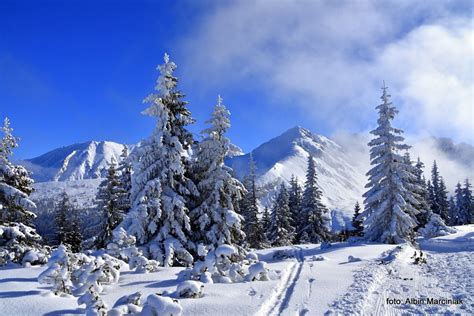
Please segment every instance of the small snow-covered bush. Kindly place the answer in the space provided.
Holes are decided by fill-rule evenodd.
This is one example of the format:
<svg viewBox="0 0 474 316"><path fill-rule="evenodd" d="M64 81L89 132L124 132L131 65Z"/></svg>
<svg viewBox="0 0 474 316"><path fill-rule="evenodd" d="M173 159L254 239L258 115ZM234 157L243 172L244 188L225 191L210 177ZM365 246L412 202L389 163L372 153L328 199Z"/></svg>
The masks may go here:
<svg viewBox="0 0 474 316"><path fill-rule="evenodd" d="M246 259L251 263L258 262L259 260L257 254L251 252L247 254Z"/></svg>
<svg viewBox="0 0 474 316"><path fill-rule="evenodd" d="M122 227L119 227L112 232L112 240L107 246L107 253L112 256L119 259L126 261L124 262L129 262L130 258L142 255L142 252L135 246L136 242L136 238L128 234Z"/></svg>
<svg viewBox="0 0 474 316"><path fill-rule="evenodd" d="M253 281L258 280L263 281L267 281L269 280L268 275L268 270L265 262L258 262L251 265L248 270L248 273L245 278L248 281Z"/></svg>
<svg viewBox="0 0 474 316"><path fill-rule="evenodd" d="M361 258L355 257L351 255L349 255L347 260L349 261L347 262L357 262L362 260Z"/></svg>
<svg viewBox="0 0 474 316"><path fill-rule="evenodd" d="M198 281L188 280L178 284L176 292L179 298L199 298L203 296L203 294L204 284Z"/></svg>
<svg viewBox="0 0 474 316"><path fill-rule="evenodd" d="M154 260L150 260L146 258L143 256L135 256L129 259L129 268L131 269L135 269L136 272L141 273L155 272L158 271L160 265L158 261Z"/></svg>
<svg viewBox="0 0 474 316"><path fill-rule="evenodd" d="M232 283L246 281L262 280L267 280L266 270L264 262L259 262L257 256L252 254L245 257L236 247L228 245L221 245L214 250L208 251L204 259L197 261L192 269L185 270L179 275L183 279L199 280L203 283Z"/></svg>
<svg viewBox="0 0 474 316"><path fill-rule="evenodd" d="M48 268L39 275L38 280L39 284L50 284L53 286L52 290L55 295L70 294L72 285L71 278L71 263L65 246L61 245L53 252L48 262Z"/></svg>
<svg viewBox="0 0 474 316"><path fill-rule="evenodd" d="M126 231L121 227L119 227L112 232L112 242L107 245L107 253L114 257L118 258L125 261L129 263L129 268L137 272L142 273L154 272L158 271L160 264L157 260L150 260L145 257L140 249L135 246L136 240L134 236L128 235Z"/></svg>
<svg viewBox="0 0 474 316"><path fill-rule="evenodd" d="M316 255L312 256L309 260L312 261L323 261L328 260L328 258L324 256L320 255Z"/></svg>
<svg viewBox="0 0 474 316"><path fill-rule="evenodd" d="M119 261L111 256L105 254L98 257L92 257L90 261L85 263L80 267L77 268L73 273L76 286L75 294L80 295L89 290L91 286L95 287L97 292L100 293L103 291L103 285L110 285L118 282L120 275L120 271L121 265Z"/></svg>
<svg viewBox="0 0 474 316"><path fill-rule="evenodd" d="M13 222L13 223L0 225L0 265L9 263L30 264L43 264L47 262L47 257L49 253L50 249L49 247L41 246L41 237L34 228L20 223Z"/></svg>
<svg viewBox="0 0 474 316"><path fill-rule="evenodd" d="M113 309L108 311L107 316L113 316L132 315L137 314L141 312L141 300L142 292L137 292L130 295L126 295L118 299L114 305Z"/></svg>
<svg viewBox="0 0 474 316"><path fill-rule="evenodd" d="M88 290L88 291L78 298L78 305L86 304L86 316L103 316L107 315L107 305L101 300L100 294L101 288L95 285L91 285Z"/></svg>
<svg viewBox="0 0 474 316"><path fill-rule="evenodd" d="M456 231L455 229L447 226L446 225L443 220L438 214L431 212L428 222L424 227L419 230L419 232L423 237L427 238L431 238L448 235L449 234L455 233Z"/></svg>
<svg viewBox="0 0 474 316"><path fill-rule="evenodd" d="M147 297L147 300L144 305L140 316L178 316L182 315L183 310L178 300L167 297L163 297L158 294L152 294Z"/></svg>
<svg viewBox="0 0 474 316"><path fill-rule="evenodd" d="M120 275L121 262L117 259L107 254L104 254L97 257L89 256L90 257L84 256L80 259L83 260L84 264L76 269L73 273L76 286L77 287L73 294L81 295L78 299L78 305L86 304L86 315L95 316L100 316L107 315L107 307L100 296L104 289L104 285L110 285L118 282Z"/></svg>
<svg viewBox="0 0 474 316"><path fill-rule="evenodd" d="M203 261L197 261L194 266L191 273L193 275L192 279L201 279L201 275L206 272L210 273L212 279L214 283L229 283L242 281L245 274L243 267L243 261L234 247L229 245L221 245L215 250L209 251ZM209 282L209 275L205 274L202 279Z"/></svg>

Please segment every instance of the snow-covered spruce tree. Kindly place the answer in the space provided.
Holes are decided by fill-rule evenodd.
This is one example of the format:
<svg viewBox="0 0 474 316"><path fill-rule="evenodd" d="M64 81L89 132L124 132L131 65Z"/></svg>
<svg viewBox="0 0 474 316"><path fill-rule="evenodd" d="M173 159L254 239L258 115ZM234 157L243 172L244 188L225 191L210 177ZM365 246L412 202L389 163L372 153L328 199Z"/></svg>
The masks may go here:
<svg viewBox="0 0 474 316"><path fill-rule="evenodd" d="M241 200L240 207L241 213L244 218L244 231L246 235L246 240L250 247L258 249L265 247L264 242L265 238L261 223L258 216L259 211L258 208L258 202L257 198L258 190L256 182L256 168L252 153L249 154L249 174L245 177L243 182L246 189L246 192Z"/></svg>
<svg viewBox="0 0 474 316"><path fill-rule="evenodd" d="M460 216L462 212L463 196L463 189L460 182L458 182L455 189L454 193L454 197L452 196L450 197L449 204L449 211L450 225L454 226L456 225L460 225L461 223Z"/></svg>
<svg viewBox="0 0 474 316"><path fill-rule="evenodd" d="M398 112L392 104L386 87L383 86L382 103L377 108L379 115L377 128L370 133L376 137L369 142L370 150L370 156L372 168L367 174L369 181L365 188L369 189L364 195L365 211L361 214L364 218L364 235L368 240L386 243L401 243L405 241L413 241L414 230L417 225L416 215L420 212L412 205L416 200L412 192L413 175L410 171L411 167L406 164L402 156L397 153L401 150L406 150L410 147L403 143L402 130L392 127L391 122Z"/></svg>
<svg viewBox="0 0 474 316"><path fill-rule="evenodd" d="M55 206L54 215L54 220L56 228L56 239L55 241L57 245L63 244L67 243L67 234L70 228L68 217L69 212L71 208L71 204L69 200L67 193L63 191L59 198L59 200Z"/></svg>
<svg viewBox="0 0 474 316"><path fill-rule="evenodd" d="M79 209L72 207L69 213L68 225L68 229L66 233L66 238L65 243L70 246L72 252L76 253L81 251L81 246L83 238L81 231L81 219L79 215Z"/></svg>
<svg viewBox="0 0 474 316"><path fill-rule="evenodd" d="M241 246L245 237L242 227L243 217L237 213L238 204L245 189L241 183L232 176L232 169L224 165L224 159L227 155L230 147L230 141L225 135L230 126L230 113L222 102L222 98L218 96L217 103L209 121L210 127L202 131L203 139L197 147L194 171L194 179L200 193L197 205L190 213L190 217L195 229L195 243L206 246L211 251L224 244L232 245L244 255L245 251Z"/></svg>
<svg viewBox="0 0 474 316"><path fill-rule="evenodd" d="M11 222L20 222L31 227L32 220L36 217L32 210L36 208L35 204L28 198L33 190L32 186L33 181L30 177L30 173L23 167L19 165L14 165L9 159L13 154L13 150L17 147L19 138L12 135L13 130L10 126L9 118L5 118L2 130L4 135L0 144L0 220L0 224L5 224Z"/></svg>
<svg viewBox="0 0 474 316"><path fill-rule="evenodd" d="M431 176L431 187L429 187L429 201L431 209L433 212L441 216L441 217L445 222L449 222L449 202L447 196L448 193L443 179L440 175L437 164L436 160L435 160L432 167Z"/></svg>
<svg viewBox="0 0 474 316"><path fill-rule="evenodd" d="M149 138L142 140L138 147L131 153L131 159L134 172L132 176L131 209L121 224L129 234L136 236L139 245L147 246L151 257L157 260L165 266L178 265L191 265L193 261L192 253L196 247L191 239L191 227L188 212L188 201L191 196L197 196L198 192L193 182L187 177L185 165L189 155L188 150L193 141L191 133L184 128L194 121L186 106L187 102L183 101L184 96L177 88L178 79L173 75L176 66L165 53L164 64L158 67L160 74L155 88L156 92L150 95L143 101L149 105L142 113L156 119L156 126L152 134Z"/></svg>
<svg viewBox="0 0 474 316"><path fill-rule="evenodd" d="M429 219L430 213L429 194L429 190L427 184L423 175L424 163L418 158L415 167L416 182L419 186L416 186L417 192L417 199L418 203L416 208L419 210L419 214L417 216L418 228L425 226Z"/></svg>
<svg viewBox="0 0 474 316"><path fill-rule="evenodd" d="M113 229L122 221L124 212L120 204L120 200L122 192L119 175L116 170L115 160L112 160L109 166L107 176L101 183L98 190L96 198L98 211L99 211L100 220L96 228L94 244L96 248L104 248L111 239Z"/></svg>
<svg viewBox="0 0 474 316"><path fill-rule="evenodd" d="M315 162L311 154L308 158L308 163L305 186L301 204L301 215L299 221L299 225L301 228L299 242L304 243L308 242L315 243L319 243L330 239L330 233L328 229L329 220L328 215L328 210L321 200L322 194L317 184L317 178Z"/></svg>
<svg viewBox="0 0 474 316"><path fill-rule="evenodd" d="M267 244L269 244L268 236L269 234L271 223L271 217L270 212L268 207L265 207L263 213L262 212L261 225L264 232L265 242Z"/></svg>
<svg viewBox="0 0 474 316"><path fill-rule="evenodd" d="M121 209L122 214L126 214L130 208L131 180L132 168L128 152L128 146L124 145L121 155L121 159L118 165L117 170L119 177L119 190L118 207L120 211Z"/></svg>
<svg viewBox="0 0 474 316"><path fill-rule="evenodd" d="M449 199L449 216L450 220L449 225L452 226L456 225L457 219L457 209L454 197L452 195Z"/></svg>
<svg viewBox="0 0 474 316"><path fill-rule="evenodd" d="M458 225L474 224L474 211L473 198L470 181L466 179L463 186L461 190L459 202L457 197L456 199L457 203Z"/></svg>
<svg viewBox="0 0 474 316"><path fill-rule="evenodd" d="M352 220L352 227L355 229L350 233L354 236L363 236L363 222L360 218L361 210L359 203L360 202L356 202L354 209L354 214Z"/></svg>
<svg viewBox="0 0 474 316"><path fill-rule="evenodd" d="M405 185L407 189L411 192L414 199L409 199L405 202L410 203L413 208L417 210L416 219L418 224L414 231L416 231L421 227L425 226L428 221L429 212L430 208L426 199L427 194L422 176L422 172L423 164L418 157L417 165L413 165L410 155L408 151L406 151L403 157L404 161L406 165L406 181Z"/></svg>
<svg viewBox="0 0 474 316"><path fill-rule="evenodd" d="M290 220L291 226L295 228L294 241L292 242L298 242L298 237L296 233L299 227L299 218L301 211L302 189L298 182L298 178L292 175L290 181L290 187L288 191L289 197L289 205L291 217Z"/></svg>
<svg viewBox="0 0 474 316"><path fill-rule="evenodd" d="M270 228L269 233L269 239L273 247L274 246L284 246L291 245L294 239L295 232L294 228L291 224L291 214L289 206L289 197L288 192L284 183L282 183L280 187L279 193L275 201L274 206L272 211Z"/></svg>
<svg viewBox="0 0 474 316"><path fill-rule="evenodd" d="M431 174L431 180L429 183L429 201L431 209L433 212L439 215L441 212L440 213L440 208L438 204L438 197L440 177L438 169L436 160L435 160L432 167Z"/></svg>
<svg viewBox="0 0 474 316"><path fill-rule="evenodd" d="M32 221L36 216L32 211L37 207L29 198L32 188L33 181L30 177L30 173L23 167L18 165L14 165L10 160L14 150L18 145L18 138L13 136L8 118L6 118L2 127L3 137L0 141L0 265L10 262L21 263L41 263L45 262L46 249L42 245L42 240L33 226Z"/></svg>
<svg viewBox="0 0 474 316"><path fill-rule="evenodd" d="M439 186L439 190L436 195L437 195L437 203L439 207L439 214L445 223L450 221L449 216L449 206L448 193L443 177L440 177Z"/></svg>

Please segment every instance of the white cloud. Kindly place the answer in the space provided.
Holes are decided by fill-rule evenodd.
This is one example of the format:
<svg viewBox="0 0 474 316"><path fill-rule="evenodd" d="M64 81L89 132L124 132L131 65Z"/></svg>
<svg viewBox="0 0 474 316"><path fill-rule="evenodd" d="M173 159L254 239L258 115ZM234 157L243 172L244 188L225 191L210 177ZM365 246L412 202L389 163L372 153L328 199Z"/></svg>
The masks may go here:
<svg viewBox="0 0 474 316"><path fill-rule="evenodd" d="M325 120L335 127L356 130L371 124L374 116L374 107L378 101L382 78L387 81L401 111L400 122L410 133L425 132L434 135L447 135L473 143L474 131L472 122L473 92L473 34L469 15L461 16L453 6L465 3L441 1L281 1L243 1L219 6L207 16L199 27L182 42L182 48L186 55L182 69L202 89L220 88L234 84L241 88L249 80L270 97L292 100L287 105L302 108L316 120Z"/></svg>
<svg viewBox="0 0 474 316"><path fill-rule="evenodd" d="M474 149L473 147L452 143L447 140L438 139L422 135L411 136L406 136L406 143L412 146L410 150L411 157L414 161L419 157L425 165L424 171L426 179L430 179L433 161L436 160L441 175L444 179L448 190L452 194L458 181L462 183L467 177L472 184L474 181L474 162L472 159ZM372 136L367 132L358 134L352 134L345 131L337 131L330 137L343 147L353 159L353 161L358 170L363 170L368 171L370 167L369 154L369 148L367 145Z"/></svg>
<svg viewBox="0 0 474 316"><path fill-rule="evenodd" d="M447 25L427 25L421 26L413 31L401 40L387 46L381 54L378 63L389 76L390 80L396 87L395 92L399 94L398 98L402 100L401 117L406 121L415 124L418 131L425 131L432 135L443 135L450 134L458 138L470 141L474 141L474 119L473 115L474 99L474 80L473 75L474 65L473 56L474 34L470 24L461 22Z"/></svg>

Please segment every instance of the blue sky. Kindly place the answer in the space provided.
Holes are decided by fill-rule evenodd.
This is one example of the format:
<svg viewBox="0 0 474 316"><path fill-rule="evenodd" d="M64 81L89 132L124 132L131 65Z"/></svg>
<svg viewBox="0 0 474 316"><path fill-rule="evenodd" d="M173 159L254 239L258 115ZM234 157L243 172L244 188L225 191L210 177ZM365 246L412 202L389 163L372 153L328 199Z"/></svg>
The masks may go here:
<svg viewBox="0 0 474 316"><path fill-rule="evenodd" d="M177 64L181 88L198 123L190 128L196 133L203 128L219 92L232 113L231 139L246 151L295 125L305 126L315 132L329 136L340 131L365 132L373 126L381 81L386 80L401 112L397 124L411 134L449 136L458 141L473 142L472 115L472 26L469 22L472 5L469 1L392 2L350 1L237 1L4 1L0 1L0 117L9 116L17 135L23 138L15 158L32 157L57 147L94 139L133 143L150 134L153 124L150 118L141 115L143 97L152 91L157 75L155 68L162 60L163 53L168 52ZM446 119L446 109L452 114L452 119Z"/></svg>

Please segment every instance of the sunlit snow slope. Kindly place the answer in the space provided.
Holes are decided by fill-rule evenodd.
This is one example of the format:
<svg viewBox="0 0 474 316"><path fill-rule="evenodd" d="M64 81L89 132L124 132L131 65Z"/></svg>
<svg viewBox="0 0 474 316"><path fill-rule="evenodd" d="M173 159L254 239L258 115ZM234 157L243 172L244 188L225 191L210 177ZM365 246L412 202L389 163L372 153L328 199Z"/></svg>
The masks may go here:
<svg viewBox="0 0 474 316"><path fill-rule="evenodd" d="M116 162L120 161L120 156L123 149L124 145L113 142L105 141L97 142L97 140L83 143L76 144L56 149L40 156L20 162L33 172L33 177L36 182L59 181L70 181L99 178L105 176L108 165L114 158Z"/></svg>
<svg viewBox="0 0 474 316"><path fill-rule="evenodd" d="M337 209L349 216L356 201L361 199L362 191L366 182L365 171L357 169L357 164L353 162L351 158L343 148L329 138L311 133L309 130L299 127L294 127L281 135L261 145L252 152L257 168L258 182L263 188L261 200L263 205L269 206L277 188L281 181L288 183L292 175L296 176L300 184L304 185L308 156L312 155L315 159L318 177L318 183L323 193L323 201L332 210ZM249 159L249 154L228 159L227 163L233 168L237 176L241 178L248 173Z"/></svg>

